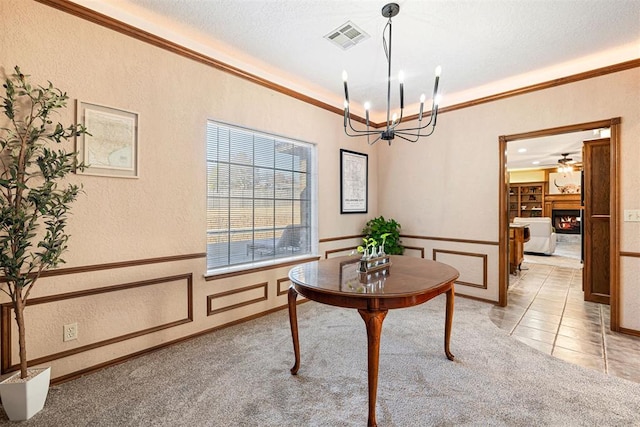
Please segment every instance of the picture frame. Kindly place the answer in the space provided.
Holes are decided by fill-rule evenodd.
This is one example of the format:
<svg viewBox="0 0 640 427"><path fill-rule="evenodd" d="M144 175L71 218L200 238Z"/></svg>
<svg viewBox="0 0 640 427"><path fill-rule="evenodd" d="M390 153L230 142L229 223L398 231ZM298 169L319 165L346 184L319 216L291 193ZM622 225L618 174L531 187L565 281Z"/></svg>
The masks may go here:
<svg viewBox="0 0 640 427"><path fill-rule="evenodd" d="M548 193L553 195L558 194L581 194L581 171L571 173L549 173L548 178L549 179L548 186Z"/></svg>
<svg viewBox="0 0 640 427"><path fill-rule="evenodd" d="M340 180L341 214L364 213L368 213L368 155L344 149L340 149Z"/></svg>
<svg viewBox="0 0 640 427"><path fill-rule="evenodd" d="M77 101L76 109L77 121L86 127L88 133L76 137L76 150L81 161L87 166L83 171L77 170L78 174L132 178L138 178L138 114L120 109L105 106L81 101Z"/></svg>

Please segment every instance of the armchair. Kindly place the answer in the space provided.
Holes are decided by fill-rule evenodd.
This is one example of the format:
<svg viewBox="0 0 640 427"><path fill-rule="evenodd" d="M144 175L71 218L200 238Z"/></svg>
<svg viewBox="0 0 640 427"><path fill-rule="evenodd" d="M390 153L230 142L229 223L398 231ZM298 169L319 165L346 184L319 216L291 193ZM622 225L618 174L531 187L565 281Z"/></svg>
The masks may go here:
<svg viewBox="0 0 640 427"><path fill-rule="evenodd" d="M513 222L529 224L530 237L529 241L524 244L524 253L541 253L547 255L551 255L555 251L556 245L556 234L552 226L551 218L547 217L536 217L532 218L516 217Z"/></svg>

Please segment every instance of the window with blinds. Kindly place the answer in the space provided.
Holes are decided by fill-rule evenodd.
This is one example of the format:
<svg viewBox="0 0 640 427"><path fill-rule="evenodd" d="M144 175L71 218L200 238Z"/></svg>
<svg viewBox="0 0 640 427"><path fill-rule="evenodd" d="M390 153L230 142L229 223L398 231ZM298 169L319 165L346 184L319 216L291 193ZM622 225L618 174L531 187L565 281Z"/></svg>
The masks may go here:
<svg viewBox="0 0 640 427"><path fill-rule="evenodd" d="M312 250L312 220L315 216L312 202L312 168L315 163L315 146L309 144L209 121L207 127L207 270L309 254Z"/></svg>

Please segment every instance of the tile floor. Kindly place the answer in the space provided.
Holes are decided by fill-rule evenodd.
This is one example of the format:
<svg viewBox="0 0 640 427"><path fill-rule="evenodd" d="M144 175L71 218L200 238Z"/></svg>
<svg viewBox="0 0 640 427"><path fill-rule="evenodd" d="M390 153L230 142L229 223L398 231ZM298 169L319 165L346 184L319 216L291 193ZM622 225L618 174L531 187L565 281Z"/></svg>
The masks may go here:
<svg viewBox="0 0 640 427"><path fill-rule="evenodd" d="M609 306L583 301L582 281L582 269L534 263L526 263L526 256L522 271L516 276L510 276L507 307L493 307L490 313L491 320L500 328L506 331L515 338L543 352L572 363L640 383L640 338L610 331L609 326Z"/></svg>

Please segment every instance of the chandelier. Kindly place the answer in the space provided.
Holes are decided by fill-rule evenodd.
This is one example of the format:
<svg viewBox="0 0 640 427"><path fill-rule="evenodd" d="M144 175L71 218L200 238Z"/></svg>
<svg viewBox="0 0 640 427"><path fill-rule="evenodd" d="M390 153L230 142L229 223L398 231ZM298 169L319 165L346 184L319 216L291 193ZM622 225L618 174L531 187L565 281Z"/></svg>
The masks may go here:
<svg viewBox="0 0 640 427"><path fill-rule="evenodd" d="M396 136L410 142L417 142L419 138L430 136L435 130L440 99L438 88L441 66L436 67L431 110L428 123L422 124L425 94L420 95L420 106L417 127L398 128L404 117L404 75L401 70L398 76L399 86L400 114L398 118L397 112L391 115L390 99L391 95L391 66L392 18L398 14L400 9L399 5L395 3L389 3L382 8L382 16L389 19L383 31L383 45L388 65L387 80L387 91L386 124L382 130L370 129L369 113L371 106L368 102L364 103L366 130L355 129L352 124L349 106L349 98L346 71L343 71L343 77L345 97L344 106L344 128L346 136L355 137L366 136L368 144L372 145L381 139L389 142L389 146ZM388 29L388 42L384 35Z"/></svg>

